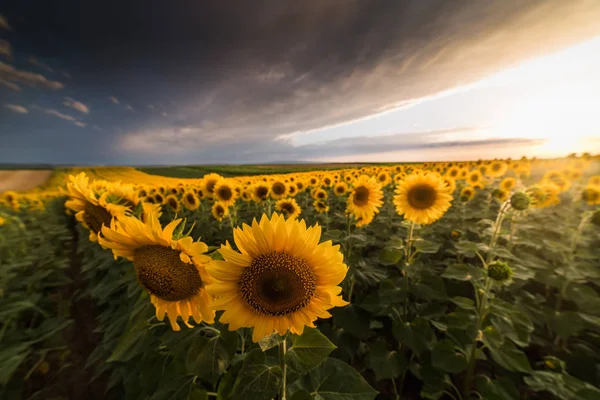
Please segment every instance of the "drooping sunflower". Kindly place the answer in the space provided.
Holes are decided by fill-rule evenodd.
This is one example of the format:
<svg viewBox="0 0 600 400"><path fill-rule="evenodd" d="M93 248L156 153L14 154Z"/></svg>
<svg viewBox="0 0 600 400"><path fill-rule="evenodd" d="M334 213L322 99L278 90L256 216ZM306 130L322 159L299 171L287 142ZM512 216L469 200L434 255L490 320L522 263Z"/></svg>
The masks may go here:
<svg viewBox="0 0 600 400"><path fill-rule="evenodd" d="M506 177L501 181L500 186L501 189L506 192L510 192L515 188L516 184L516 179L512 177Z"/></svg>
<svg viewBox="0 0 600 400"><path fill-rule="evenodd" d="M372 177L365 175L361 175L356 181L353 189L350 193L348 198L346 212L352 214L358 220L372 219L374 215L378 213L379 209L382 205L383 192L381 187L374 177Z"/></svg>
<svg viewBox="0 0 600 400"><path fill-rule="evenodd" d="M225 310L219 321L229 324L229 330L236 330L242 327L253 327L252 341L257 342L274 332L284 336L288 330L294 334L302 334L305 326L314 327L314 321L318 318L328 318L332 315L327 311L333 307L347 305L340 295L341 289L340 285L349 268L343 263L343 256L339 249L339 245L333 246L331 241L320 243L321 229L319 225L307 228L304 220L286 219L274 212L270 220L264 213L259 223L255 219L251 226L245 224L233 232L235 243L239 251L235 251L228 242L219 249L225 261L214 261L206 267L213 282L207 286L207 291L216 297L213 305L216 310Z"/></svg>
<svg viewBox="0 0 600 400"><path fill-rule="evenodd" d="M210 198L214 197L213 196L214 190L216 183L223 177L218 174L214 173L210 173L210 174L204 176L202 180L202 188L204 195Z"/></svg>
<svg viewBox="0 0 600 400"><path fill-rule="evenodd" d="M225 216L229 215L229 209L223 204L219 202L215 202L211 208L211 213L214 218L219 221L222 221Z"/></svg>
<svg viewBox="0 0 600 400"><path fill-rule="evenodd" d="M404 218L418 224L430 224L441 218L451 205L452 197L450 189L439 175L434 173L419 173L409 175L404 181L397 186L395 193L394 202L398 215L404 215Z"/></svg>
<svg viewBox="0 0 600 400"><path fill-rule="evenodd" d="M184 193L181 200L185 208L191 211L197 210L200 205L200 201L194 191L187 190L189 191L184 192Z"/></svg>
<svg viewBox="0 0 600 400"><path fill-rule="evenodd" d="M223 204L224 206L229 207L234 205L238 195L236 191L236 187L232 182L228 180L223 178L218 181L214 186L213 191L213 196L215 200Z"/></svg>
<svg viewBox="0 0 600 400"><path fill-rule="evenodd" d="M284 199L278 200L275 206L276 210L281 212L286 218L296 218L301 214L301 209L296 200L291 198Z"/></svg>
<svg viewBox="0 0 600 400"><path fill-rule="evenodd" d="M90 230L89 236L89 240L93 242L97 240L97 236L103 226L109 226L113 217L123 217L128 210L126 206L109 203L107 203L105 195L98 198L89 185L89 178L83 171L76 176L70 175L67 184L67 194L71 197L65 203L65 207L76 213L75 217L85 227Z"/></svg>
<svg viewBox="0 0 600 400"><path fill-rule="evenodd" d="M288 185L282 180L278 179L273 182L271 186L271 197L274 199L280 199L286 197L288 192Z"/></svg>
<svg viewBox="0 0 600 400"><path fill-rule="evenodd" d="M105 248L111 249L115 258L124 257L133 262L139 284L149 293L151 302L155 306L157 319L162 321L166 314L173 330L180 331L176 318L181 317L186 326L191 327L188 322L191 316L197 324L203 321L213 324L215 314L211 307L212 298L205 290L205 286L211 282L204 268L211 262L210 257L203 255L208 249L207 245L199 241L195 242L190 236L173 239L173 234L182 219L174 220L163 229L155 216L150 216L145 223L133 217L126 217L112 220L110 227L104 226L98 242Z"/></svg>
<svg viewBox="0 0 600 400"><path fill-rule="evenodd" d="M345 181L341 181L336 184L333 189L334 195L340 197L338 196L342 196L346 194L348 190L348 186Z"/></svg>

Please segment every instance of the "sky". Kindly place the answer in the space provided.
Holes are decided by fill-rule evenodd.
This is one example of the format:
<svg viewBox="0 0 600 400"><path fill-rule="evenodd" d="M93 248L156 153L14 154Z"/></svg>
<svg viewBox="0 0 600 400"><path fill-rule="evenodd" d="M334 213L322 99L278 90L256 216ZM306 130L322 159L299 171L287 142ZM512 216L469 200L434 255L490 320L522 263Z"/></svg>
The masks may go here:
<svg viewBox="0 0 600 400"><path fill-rule="evenodd" d="M38 163L96 165L223 164L289 162L393 162L533 156L544 157L564 156L572 152L600 152L600 73L600 2L596 0L469 0L458 2L439 0L313 0L206 1L112 0L89 2L70 0L19 0L0 4L0 163Z"/></svg>

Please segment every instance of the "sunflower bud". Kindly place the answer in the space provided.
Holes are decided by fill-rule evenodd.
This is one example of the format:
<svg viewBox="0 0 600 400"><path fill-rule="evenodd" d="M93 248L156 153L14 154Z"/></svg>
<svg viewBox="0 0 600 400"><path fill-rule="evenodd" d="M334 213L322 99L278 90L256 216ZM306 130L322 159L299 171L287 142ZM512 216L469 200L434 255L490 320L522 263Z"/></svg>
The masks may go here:
<svg viewBox="0 0 600 400"><path fill-rule="evenodd" d="M600 226L600 209L598 209L592 214L591 221L592 223L597 226Z"/></svg>
<svg viewBox="0 0 600 400"><path fill-rule="evenodd" d="M499 261L495 261L488 266L488 276L492 279L498 282L504 282L512 278L513 272L513 268L509 267L507 263Z"/></svg>
<svg viewBox="0 0 600 400"><path fill-rule="evenodd" d="M518 192L514 194L513 194L510 200L510 201L512 208L518 211L523 211L529 208L530 203L530 199L528 195L526 193L522 192Z"/></svg>

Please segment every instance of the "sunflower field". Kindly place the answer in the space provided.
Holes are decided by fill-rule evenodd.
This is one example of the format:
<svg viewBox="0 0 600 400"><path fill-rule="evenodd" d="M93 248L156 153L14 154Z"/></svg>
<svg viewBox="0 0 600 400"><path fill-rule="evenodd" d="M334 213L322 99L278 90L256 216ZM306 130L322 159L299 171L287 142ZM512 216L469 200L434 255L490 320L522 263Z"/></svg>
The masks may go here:
<svg viewBox="0 0 600 400"><path fill-rule="evenodd" d="M56 173L48 184L31 192L0 192L0 399L199 399L358 400L381 399L600 399L600 156L585 155L551 160L526 159L386 165L255 175L224 176L213 172L196 179L153 175L131 168L73 170Z"/></svg>

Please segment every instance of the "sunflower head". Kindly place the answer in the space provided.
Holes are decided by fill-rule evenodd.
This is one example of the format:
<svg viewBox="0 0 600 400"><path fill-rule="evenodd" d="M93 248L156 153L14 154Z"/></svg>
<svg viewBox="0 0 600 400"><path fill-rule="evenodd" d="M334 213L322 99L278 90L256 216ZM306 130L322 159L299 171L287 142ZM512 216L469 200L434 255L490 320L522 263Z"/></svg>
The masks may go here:
<svg viewBox="0 0 600 400"><path fill-rule="evenodd" d="M341 181L343 182L339 182L334 186L333 191L336 197L337 196L342 196L346 194L348 190L348 186L345 182Z"/></svg>
<svg viewBox="0 0 600 400"><path fill-rule="evenodd" d="M156 317L162 321L166 314L173 330L181 330L176 320L180 316L186 325L192 327L188 323L190 316L199 324L203 320L211 324L214 320L214 312L210 307L212 299L203 289L211 281L204 268L211 262L210 257L203 255L209 249L203 242L194 242L190 236L173 235L182 219L174 220L163 229L155 215L150 215L144 223L134 217L125 217L113 220L110 227L103 226L99 242L105 248L112 249L115 258L124 257L133 262L139 284L150 294L150 299L156 309Z"/></svg>
<svg viewBox="0 0 600 400"><path fill-rule="evenodd" d="M212 198L213 196L215 186L223 177L218 174L214 173L209 173L211 174L205 175L202 179L202 189L204 193L207 197Z"/></svg>
<svg viewBox="0 0 600 400"><path fill-rule="evenodd" d="M510 201L512 208L518 211L523 211L529 208L529 206L531 202L530 198L528 194L524 192L517 192L512 195Z"/></svg>
<svg viewBox="0 0 600 400"><path fill-rule="evenodd" d="M502 180L500 184L500 188L505 191L508 192L512 191L515 188L516 184L516 179L512 177L507 177Z"/></svg>
<svg viewBox="0 0 600 400"><path fill-rule="evenodd" d="M236 190L237 186L232 183L234 182L224 178L217 181L213 188L213 198L227 207L233 206L238 196L238 192Z"/></svg>
<svg viewBox="0 0 600 400"><path fill-rule="evenodd" d="M473 170L468 174L467 179L467 184L471 185L475 185L480 183L483 179L483 177L480 171L478 170Z"/></svg>
<svg viewBox="0 0 600 400"><path fill-rule="evenodd" d="M177 195L171 194L165 198L165 204L174 212L178 212L180 209L180 205L179 201L176 196Z"/></svg>
<svg viewBox="0 0 600 400"><path fill-rule="evenodd" d="M184 192L181 199L183 204L185 208L191 211L198 209L199 205L200 205L200 201L196 194L191 190L189 190Z"/></svg>
<svg viewBox="0 0 600 400"><path fill-rule="evenodd" d="M270 194L273 199L280 199L286 197L288 192L288 185L282 180L278 179L273 182L271 186L271 190Z"/></svg>
<svg viewBox="0 0 600 400"><path fill-rule="evenodd" d="M330 241L319 244L321 230L318 225L308 228L303 220L287 219L275 213L269 220L265 214L258 223L255 219L251 226L245 224L234 230L234 239L239 251L235 251L228 243L219 250L225 261L215 261L206 268L213 282L207 286L207 290L216 297L214 307L218 310L225 310L219 321L229 324L229 330L236 330L242 327L254 327L252 339L256 342L274 332L284 336L288 330L295 334L301 334L305 326L314 327L314 322L318 317L327 319L331 316L327 309L348 304L341 298L339 285L345 277L347 269L338 245L334 246Z"/></svg>
<svg viewBox="0 0 600 400"><path fill-rule="evenodd" d="M513 270L506 262L496 261L488 265L488 276L493 280L497 282L505 282L511 279L513 275Z"/></svg>
<svg viewBox="0 0 600 400"><path fill-rule="evenodd" d="M599 186L591 185L587 185L582 192L581 199L590 205L595 205L600 204L600 188Z"/></svg>
<svg viewBox="0 0 600 400"><path fill-rule="evenodd" d="M503 202L507 200L508 198L508 193L505 191L499 188L497 188L492 191L492 197L499 200Z"/></svg>
<svg viewBox="0 0 600 400"><path fill-rule="evenodd" d="M229 214L229 209L223 204L219 202L215 202L211 208L211 213L214 218L219 221L222 221L224 217L228 216Z"/></svg>
<svg viewBox="0 0 600 400"><path fill-rule="evenodd" d="M398 185L395 193L394 202L398 215L404 215L404 218L418 224L430 224L441 218L444 214L451 206L452 196L449 188L440 176L434 173L418 173L409 175L403 182Z"/></svg>
<svg viewBox="0 0 600 400"><path fill-rule="evenodd" d="M329 206L326 200L315 200L313 203L313 205L315 209L318 213L325 213L329 211Z"/></svg>
<svg viewBox="0 0 600 400"><path fill-rule="evenodd" d="M374 215L378 213L380 208L383 204L382 200L383 196L383 192L381 186L374 177L370 177L366 175L361 175L356 181L353 189L348 196L346 212L351 214L358 220L368 221L373 219Z"/></svg>
<svg viewBox="0 0 600 400"><path fill-rule="evenodd" d="M284 199L278 200L275 206L275 209L283 214L287 218L296 218L301 214L301 209L296 200L291 198Z"/></svg>
<svg viewBox="0 0 600 400"><path fill-rule="evenodd" d="M476 189L470 186L466 186L461 190L459 199L463 202L468 202L468 201L472 200L475 195Z"/></svg>

